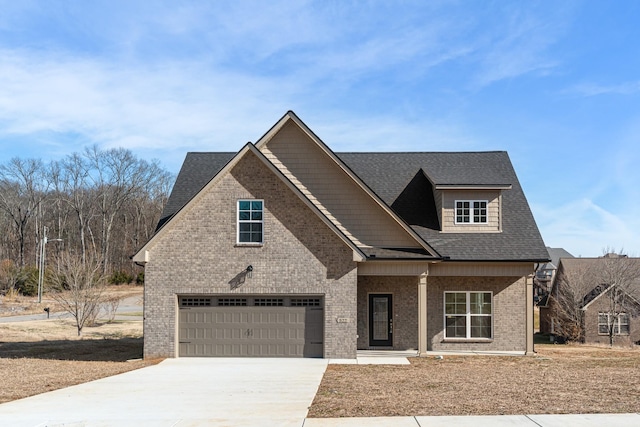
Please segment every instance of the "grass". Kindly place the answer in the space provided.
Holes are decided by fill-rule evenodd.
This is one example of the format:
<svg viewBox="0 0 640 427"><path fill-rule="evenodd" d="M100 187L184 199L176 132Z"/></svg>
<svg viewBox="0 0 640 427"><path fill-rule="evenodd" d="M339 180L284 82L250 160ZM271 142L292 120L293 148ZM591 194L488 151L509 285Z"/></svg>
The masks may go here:
<svg viewBox="0 0 640 427"><path fill-rule="evenodd" d="M74 321L70 319L52 319L48 320L0 324L0 375L2 386L0 390L0 403L6 402L114 375L157 363L157 360L141 360L143 343L142 336L142 321L130 320L99 323L94 326L86 326L83 330L83 337L78 337ZM123 288L122 292L128 294Z"/></svg>
<svg viewBox="0 0 640 427"><path fill-rule="evenodd" d="M418 415L480 415L568 413L623 413L640 412L640 349L612 349L604 347L537 345L538 356L531 357L447 356L440 360L433 358L412 358L410 366L358 365L329 365L309 413L309 417L405 416Z"/></svg>

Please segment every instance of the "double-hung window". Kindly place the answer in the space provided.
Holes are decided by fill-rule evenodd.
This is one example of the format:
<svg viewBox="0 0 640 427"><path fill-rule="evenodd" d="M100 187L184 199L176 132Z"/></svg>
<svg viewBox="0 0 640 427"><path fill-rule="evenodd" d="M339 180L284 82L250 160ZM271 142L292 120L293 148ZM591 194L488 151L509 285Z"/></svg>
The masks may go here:
<svg viewBox="0 0 640 427"><path fill-rule="evenodd" d="M625 313L620 313L617 317L612 319L613 315L610 313L599 312L598 317L598 330L599 334L604 335L609 335L609 325L613 324L612 325L613 329L613 335L629 335L630 330L629 325L629 315Z"/></svg>
<svg viewBox="0 0 640 427"><path fill-rule="evenodd" d="M262 244L264 241L264 202L261 200L239 200L237 206L237 217L238 221L237 232L237 242L241 244Z"/></svg>
<svg viewBox="0 0 640 427"><path fill-rule="evenodd" d="M462 339L490 339L493 337L492 332L492 292L445 292L444 296L445 314L445 338Z"/></svg>
<svg viewBox="0 0 640 427"><path fill-rule="evenodd" d="M487 208L488 200L455 200L455 222L458 224L488 224Z"/></svg>

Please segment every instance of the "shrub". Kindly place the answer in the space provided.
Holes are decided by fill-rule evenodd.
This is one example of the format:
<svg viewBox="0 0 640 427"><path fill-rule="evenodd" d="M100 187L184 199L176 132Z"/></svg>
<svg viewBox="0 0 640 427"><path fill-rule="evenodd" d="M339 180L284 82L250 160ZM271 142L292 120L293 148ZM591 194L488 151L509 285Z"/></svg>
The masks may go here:
<svg viewBox="0 0 640 427"><path fill-rule="evenodd" d="M139 272L137 275L136 280L136 284L139 285L144 285L144 272Z"/></svg>
<svg viewBox="0 0 640 427"><path fill-rule="evenodd" d="M15 287L19 270L13 261L9 259L5 259L0 262L0 291L9 291L14 289Z"/></svg>
<svg viewBox="0 0 640 427"><path fill-rule="evenodd" d="M127 284L132 282L134 278L133 277L133 276L123 271L117 271L112 274L109 278L109 283L114 285Z"/></svg>
<svg viewBox="0 0 640 427"><path fill-rule="evenodd" d="M38 269L34 266L28 266L19 271L18 276L16 282L16 288L22 295L27 296L36 296L38 293L38 277L39 273Z"/></svg>

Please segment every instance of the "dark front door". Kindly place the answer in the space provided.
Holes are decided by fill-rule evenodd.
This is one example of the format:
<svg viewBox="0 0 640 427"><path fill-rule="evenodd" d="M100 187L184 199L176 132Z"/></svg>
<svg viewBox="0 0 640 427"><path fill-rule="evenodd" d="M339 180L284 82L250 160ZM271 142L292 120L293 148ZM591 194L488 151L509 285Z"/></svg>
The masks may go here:
<svg viewBox="0 0 640 427"><path fill-rule="evenodd" d="M392 308L392 294L369 294L369 346L393 346L392 335L393 331Z"/></svg>

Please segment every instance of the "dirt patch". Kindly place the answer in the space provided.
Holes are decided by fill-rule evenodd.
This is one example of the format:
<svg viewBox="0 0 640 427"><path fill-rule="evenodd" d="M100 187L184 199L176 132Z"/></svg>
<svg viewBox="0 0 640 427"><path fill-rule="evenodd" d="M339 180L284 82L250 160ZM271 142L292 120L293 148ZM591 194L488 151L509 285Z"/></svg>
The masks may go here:
<svg viewBox="0 0 640 427"><path fill-rule="evenodd" d="M334 417L440 415L560 414L567 413L627 413L640 411L640 350L616 349L598 347L537 345L538 356L532 357L447 356L440 360L433 358L411 358L411 366L357 365L329 365L309 413L309 417Z"/></svg>
<svg viewBox="0 0 640 427"><path fill-rule="evenodd" d="M98 379L147 366L159 361L142 361L142 321L117 321L83 328L83 337L78 337L74 322L70 319L0 324L0 376L2 383L0 390L0 403L18 399L49 391Z"/></svg>

